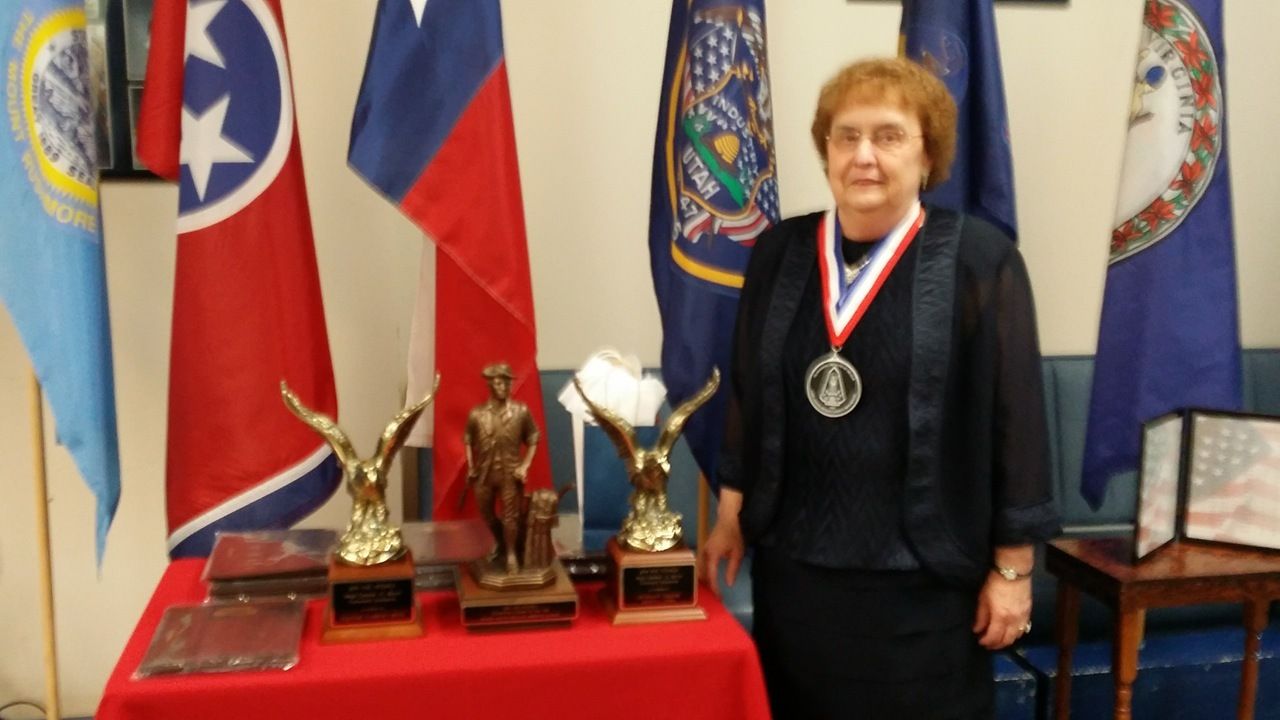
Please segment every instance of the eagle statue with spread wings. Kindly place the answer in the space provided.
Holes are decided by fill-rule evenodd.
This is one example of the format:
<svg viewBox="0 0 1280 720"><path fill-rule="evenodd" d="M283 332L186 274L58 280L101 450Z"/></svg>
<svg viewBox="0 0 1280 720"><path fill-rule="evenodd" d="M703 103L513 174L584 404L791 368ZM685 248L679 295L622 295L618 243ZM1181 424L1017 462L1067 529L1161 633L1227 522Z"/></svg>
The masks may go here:
<svg viewBox="0 0 1280 720"><path fill-rule="evenodd" d="M586 394L576 375L572 382L596 422L611 440L627 467L628 477L634 489L630 497L630 510L616 539L626 549L644 552L659 552L679 546L683 537L681 522L682 516L668 507L667 485L670 472L670 454L688 418L714 395L719 386L720 376L718 368L713 368L711 377L701 389L678 406L665 421L656 444L649 449L638 447L633 426L616 413L593 402Z"/></svg>
<svg viewBox="0 0 1280 720"><path fill-rule="evenodd" d="M414 422L432 401L439 384L438 373L432 391L418 403L404 409L393 418L381 434L374 455L366 459L361 458L346 434L330 417L307 408L282 380L281 385L282 399L291 412L325 439L333 450L342 470L343 482L353 499L351 518L335 552L338 558L350 565L371 566L399 559L406 550L400 529L388 523L389 513L385 499L387 476L396 452L405 440Z"/></svg>

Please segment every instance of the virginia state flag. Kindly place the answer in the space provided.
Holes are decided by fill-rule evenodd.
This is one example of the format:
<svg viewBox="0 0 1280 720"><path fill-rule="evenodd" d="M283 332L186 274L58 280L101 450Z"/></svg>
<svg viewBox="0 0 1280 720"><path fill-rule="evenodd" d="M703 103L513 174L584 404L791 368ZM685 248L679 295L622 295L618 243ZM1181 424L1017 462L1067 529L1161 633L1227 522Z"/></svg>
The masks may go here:
<svg viewBox="0 0 1280 720"><path fill-rule="evenodd" d="M1095 508L1102 503L1110 475L1137 467L1142 422L1184 405L1232 410L1241 406L1242 384L1231 201L1225 131L1224 59L1221 0L1147 0L1128 113L1128 132L1102 310L1083 465L1082 494Z"/></svg>
<svg viewBox="0 0 1280 720"><path fill-rule="evenodd" d="M904 54L929 68L946 84L958 107L956 155L947 181L922 196L927 203L975 215L991 222L1016 240L1017 233L1011 153L1004 91L992 0L903 0L901 31Z"/></svg>
<svg viewBox="0 0 1280 720"><path fill-rule="evenodd" d="M288 527L331 497L340 473L326 442L290 414L279 394L283 379L309 407L336 418L337 405L296 127L289 69L278 0L175 1L155 3L139 137L139 155L155 173L179 183L177 255L169 395L166 481L170 555L207 555L216 531Z"/></svg>
<svg viewBox="0 0 1280 720"><path fill-rule="evenodd" d="M546 429L536 357L536 333L523 210L498 0L379 0L362 86L353 117L348 161L351 167L403 212L436 243L436 366L441 382L435 402L435 435L433 458L434 496L433 519L457 518L463 511L458 497L465 491L466 463L461 434L470 409L488 398L488 387L480 372L485 365L506 360L515 374L512 396L528 405L539 427ZM527 481L530 488L550 486L550 470L545 447L536 453Z"/></svg>
<svg viewBox="0 0 1280 720"><path fill-rule="evenodd" d="M673 0L655 143L649 235L651 268L663 328L662 373L673 408L702 388L716 366L726 375L716 396L688 420L684 434L705 478L714 483L714 466L722 438L734 320L745 267L756 238L779 220L771 88L768 70L764 0Z"/></svg>
<svg viewBox="0 0 1280 720"><path fill-rule="evenodd" d="M102 561L106 535L118 504L120 486L113 375L97 189L97 163L84 3L73 0L7 0L0 9L9 122L0 150L0 296L18 330L54 415L58 441L68 449L81 475L97 498L96 543L98 563ZM7 402L15 411L21 403Z"/></svg>

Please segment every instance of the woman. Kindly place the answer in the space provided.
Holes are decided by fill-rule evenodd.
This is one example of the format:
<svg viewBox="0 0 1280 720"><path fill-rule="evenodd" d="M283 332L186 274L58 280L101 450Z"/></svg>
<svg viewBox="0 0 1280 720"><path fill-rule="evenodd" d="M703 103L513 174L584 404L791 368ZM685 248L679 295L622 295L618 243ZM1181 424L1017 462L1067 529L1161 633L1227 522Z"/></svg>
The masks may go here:
<svg viewBox="0 0 1280 720"><path fill-rule="evenodd" d="M822 89L811 131L833 195L833 210L785 220L760 238L748 267L737 321L733 378L717 521L703 549L702 570L710 579L723 560L731 584L747 543L753 545L754 632L776 718L984 718L992 713L993 691L990 651L1008 646L1029 629L1033 544L1055 535L1060 525L1051 497L1038 346L1027 274L1013 242L989 223L920 204L918 192L945 181L954 154L956 109L946 89L930 72L907 59L861 61L842 70Z"/></svg>

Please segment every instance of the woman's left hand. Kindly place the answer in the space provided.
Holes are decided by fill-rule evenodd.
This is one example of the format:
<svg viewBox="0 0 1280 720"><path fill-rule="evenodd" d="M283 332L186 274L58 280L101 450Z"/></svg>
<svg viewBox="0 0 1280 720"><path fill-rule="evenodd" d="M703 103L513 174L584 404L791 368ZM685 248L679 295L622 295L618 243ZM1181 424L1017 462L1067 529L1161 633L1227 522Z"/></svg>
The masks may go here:
<svg viewBox="0 0 1280 720"><path fill-rule="evenodd" d="M997 650L1009 646L1024 634L1029 628L1032 603L1031 582L1029 578L1010 581L991 570L980 592L973 631L979 636L979 644L990 650Z"/></svg>

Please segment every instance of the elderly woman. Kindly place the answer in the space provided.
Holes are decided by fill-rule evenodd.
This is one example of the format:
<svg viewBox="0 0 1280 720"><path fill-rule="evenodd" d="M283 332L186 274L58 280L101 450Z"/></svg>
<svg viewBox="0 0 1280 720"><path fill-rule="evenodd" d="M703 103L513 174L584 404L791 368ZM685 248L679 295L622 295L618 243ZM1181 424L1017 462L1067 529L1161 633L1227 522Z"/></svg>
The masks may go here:
<svg viewBox="0 0 1280 720"><path fill-rule="evenodd" d="M946 89L930 72L907 59L861 61L843 69L822 88L811 130L832 193L833 209L785 220L759 239L747 272L737 321L732 389L717 521L703 549L702 571L711 579L722 560L732 585L746 544L753 546L754 632L776 718L984 718L992 714L993 688L990 651L1006 647L1030 629L1032 545L1055 535L1060 525L1051 497L1038 346L1027 273L1013 241L985 221L920 204L919 192L945 181L954 154L956 109Z"/></svg>

